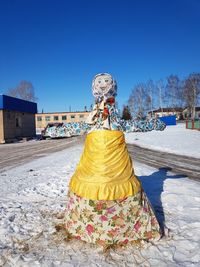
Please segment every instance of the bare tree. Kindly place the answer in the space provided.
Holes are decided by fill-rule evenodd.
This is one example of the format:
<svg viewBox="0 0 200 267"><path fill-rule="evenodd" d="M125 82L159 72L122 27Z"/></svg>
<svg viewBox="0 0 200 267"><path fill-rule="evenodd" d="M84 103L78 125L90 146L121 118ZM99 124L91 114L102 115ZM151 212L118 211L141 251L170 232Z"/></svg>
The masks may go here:
<svg viewBox="0 0 200 267"><path fill-rule="evenodd" d="M134 96L134 92L133 89L129 97L128 102L128 106L131 113L132 114L136 113L134 112L135 110L135 101Z"/></svg>
<svg viewBox="0 0 200 267"><path fill-rule="evenodd" d="M144 117L149 108L148 103L149 103L149 99L147 94L146 91L146 85L143 83L136 85L132 91L128 101L129 108L131 112L134 116L140 117Z"/></svg>
<svg viewBox="0 0 200 267"><path fill-rule="evenodd" d="M153 100L154 88L154 84L152 80L149 80L146 85L146 100L147 110L148 108L150 112L151 110L151 115L153 111Z"/></svg>
<svg viewBox="0 0 200 267"><path fill-rule="evenodd" d="M161 78L160 80L156 82L157 100L157 105L159 109L160 107L161 111L162 112L163 112L163 108L165 105L167 101L166 98L166 91L165 93L166 87L163 80Z"/></svg>
<svg viewBox="0 0 200 267"><path fill-rule="evenodd" d="M183 99L183 94L182 89L181 82L178 76L176 75L171 75L168 77L167 78L166 93L166 97L168 100L168 106L173 108L178 107L182 107L183 105L184 100Z"/></svg>
<svg viewBox="0 0 200 267"><path fill-rule="evenodd" d="M188 78L185 80L183 90L183 95L190 114L192 119L195 119L195 109L197 104L198 104L200 96L200 73L192 73L194 74L190 74Z"/></svg>
<svg viewBox="0 0 200 267"><path fill-rule="evenodd" d="M200 73L194 73L189 75L187 79L183 80L179 79L178 75L171 75L166 78L166 82L162 80L160 80L156 83L151 80L145 83L141 83L135 86L132 91L128 100L128 106L130 111L133 116L137 116L141 117L145 116L147 112L151 111L155 108L161 108L161 111L164 107L181 108L187 106L192 117L195 118L195 108L198 103L200 103Z"/></svg>
<svg viewBox="0 0 200 267"><path fill-rule="evenodd" d="M26 100L36 102L38 100L36 96L35 95L34 88L31 82L29 82L24 80L22 81L17 86L16 88L7 89L9 90L5 93L10 96L15 97Z"/></svg>

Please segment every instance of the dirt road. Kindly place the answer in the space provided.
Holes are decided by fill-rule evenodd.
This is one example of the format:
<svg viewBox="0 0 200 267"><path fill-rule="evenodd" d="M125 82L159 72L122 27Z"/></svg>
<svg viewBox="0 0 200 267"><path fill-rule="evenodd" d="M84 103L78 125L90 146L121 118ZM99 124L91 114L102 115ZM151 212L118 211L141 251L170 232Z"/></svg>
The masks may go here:
<svg viewBox="0 0 200 267"><path fill-rule="evenodd" d="M37 158L45 156L51 153L59 151L78 144L83 144L85 136L80 136L76 137L60 139L49 140L35 141L31 141L20 143L8 144L0 145L0 173L8 169L25 163ZM173 172L180 174L186 175L193 179L200 180L200 159L179 155L159 151L151 150L146 148L142 148L138 146L132 144L128 144L128 149L130 154L134 161L138 161L143 163L147 165L153 166L157 168L171 168Z"/></svg>
<svg viewBox="0 0 200 267"><path fill-rule="evenodd" d="M130 144L128 144L128 149L131 156L134 161L138 161L147 165L149 165L158 168L168 168L172 169L172 171L176 173L185 175L192 179L199 180L200 182L200 159L181 155L158 151L140 147L136 145Z"/></svg>
<svg viewBox="0 0 200 267"><path fill-rule="evenodd" d="M79 137L75 137L60 139L45 140L37 141L31 141L19 143L15 143L7 144L0 145L0 173L10 168L24 164L40 157L42 157L54 152L60 151L78 144L84 143L83 142L85 138L84 136L77 136Z"/></svg>

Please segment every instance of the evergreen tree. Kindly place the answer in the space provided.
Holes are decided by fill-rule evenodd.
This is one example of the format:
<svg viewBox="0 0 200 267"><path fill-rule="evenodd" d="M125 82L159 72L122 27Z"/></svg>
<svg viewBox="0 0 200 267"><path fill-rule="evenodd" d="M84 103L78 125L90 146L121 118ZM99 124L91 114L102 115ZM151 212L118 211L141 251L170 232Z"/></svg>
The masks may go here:
<svg viewBox="0 0 200 267"><path fill-rule="evenodd" d="M122 115L122 119L127 120L131 120L132 118L131 113L128 106L124 106L123 109Z"/></svg>

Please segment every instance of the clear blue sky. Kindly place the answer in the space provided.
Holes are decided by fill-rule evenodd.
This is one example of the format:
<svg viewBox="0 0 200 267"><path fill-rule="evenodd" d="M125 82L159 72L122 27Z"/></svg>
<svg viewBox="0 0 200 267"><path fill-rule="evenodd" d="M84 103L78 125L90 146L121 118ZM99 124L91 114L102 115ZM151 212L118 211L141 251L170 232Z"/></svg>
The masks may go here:
<svg viewBox="0 0 200 267"><path fill-rule="evenodd" d="M9 88L15 87L22 80L27 80L32 82L35 88L36 95L39 99L38 104L39 113L44 108L44 112L61 111L69 111L69 105L73 110L82 110L86 104L88 108L93 101L91 91L91 82L94 75L100 72L109 72L115 77L118 83L118 100L120 107L127 101L133 86L140 82L144 82L151 78L156 81L173 73L185 78L191 72L200 71L200 0L100 0L0 0L0 93L4 93Z"/></svg>

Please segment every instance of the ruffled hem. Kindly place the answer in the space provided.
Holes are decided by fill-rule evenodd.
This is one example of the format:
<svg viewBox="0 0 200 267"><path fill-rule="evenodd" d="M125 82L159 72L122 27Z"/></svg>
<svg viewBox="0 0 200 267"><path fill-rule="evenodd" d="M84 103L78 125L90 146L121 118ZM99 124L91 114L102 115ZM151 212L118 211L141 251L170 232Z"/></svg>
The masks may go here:
<svg viewBox="0 0 200 267"><path fill-rule="evenodd" d="M136 194L140 191L141 191L141 185L140 181L135 177L137 176L134 176L127 181L121 183L117 182L116 184L112 182L113 183L106 183L100 184L84 182L75 177L71 179L70 186L70 190L77 195L84 198L94 200L116 200L123 199L130 196L134 196Z"/></svg>

